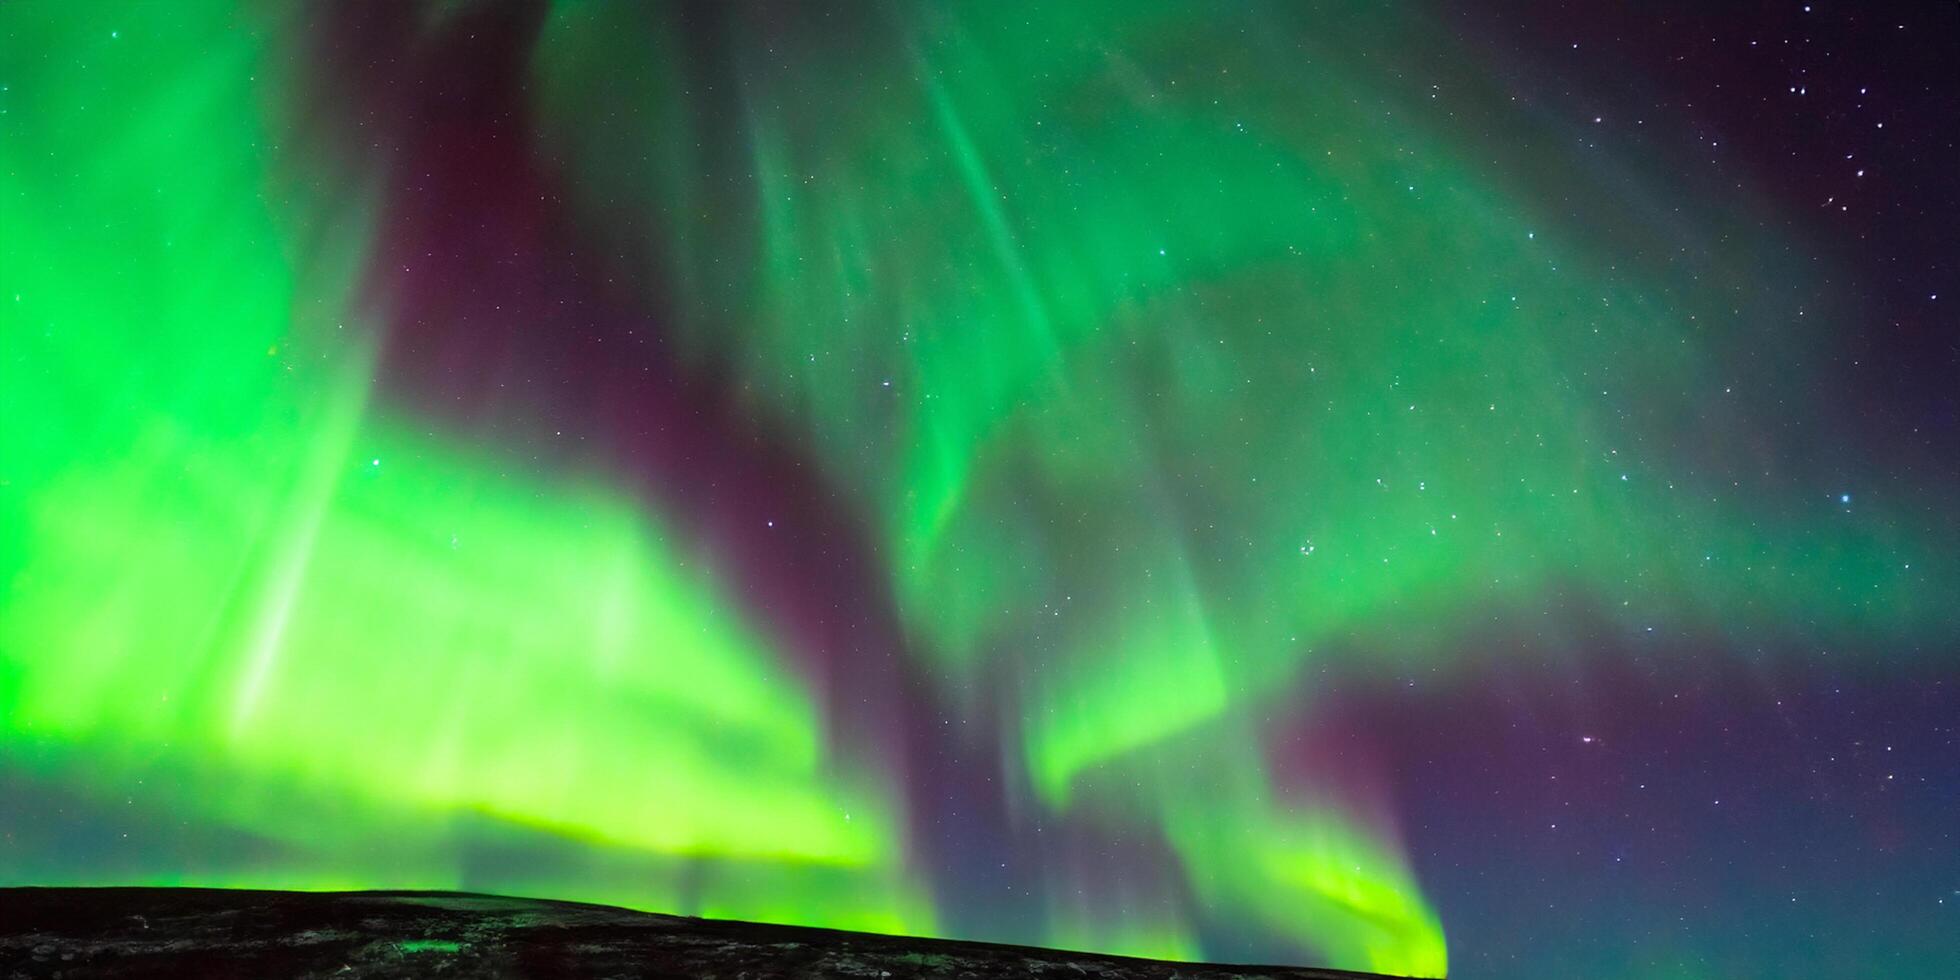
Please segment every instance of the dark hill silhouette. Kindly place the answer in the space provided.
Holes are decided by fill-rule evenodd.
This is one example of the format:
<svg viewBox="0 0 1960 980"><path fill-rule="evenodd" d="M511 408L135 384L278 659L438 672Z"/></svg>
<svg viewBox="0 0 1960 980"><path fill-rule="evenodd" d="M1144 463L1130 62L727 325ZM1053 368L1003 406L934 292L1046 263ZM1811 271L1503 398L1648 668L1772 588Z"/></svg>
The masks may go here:
<svg viewBox="0 0 1960 980"><path fill-rule="evenodd" d="M983 943L903 937L644 913L606 906L461 893L384 891L323 893L179 888L0 888L0 977L119 978L394 978L398 977L627 978L750 980L856 978L976 980L998 977L1068 980L1363 980L1370 975L1310 968L1192 964Z"/></svg>

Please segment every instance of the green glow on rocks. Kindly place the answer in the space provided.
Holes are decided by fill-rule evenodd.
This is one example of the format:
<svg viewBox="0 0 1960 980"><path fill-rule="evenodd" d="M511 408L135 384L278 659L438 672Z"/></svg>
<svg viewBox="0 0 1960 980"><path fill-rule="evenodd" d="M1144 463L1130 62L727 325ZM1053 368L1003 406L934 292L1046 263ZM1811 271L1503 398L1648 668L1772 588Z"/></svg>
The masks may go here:
<svg viewBox="0 0 1960 980"><path fill-rule="evenodd" d="M437 953L448 954L454 954L460 951L464 945L455 941L441 940L428 940L404 940L395 944L400 951L407 954Z"/></svg>

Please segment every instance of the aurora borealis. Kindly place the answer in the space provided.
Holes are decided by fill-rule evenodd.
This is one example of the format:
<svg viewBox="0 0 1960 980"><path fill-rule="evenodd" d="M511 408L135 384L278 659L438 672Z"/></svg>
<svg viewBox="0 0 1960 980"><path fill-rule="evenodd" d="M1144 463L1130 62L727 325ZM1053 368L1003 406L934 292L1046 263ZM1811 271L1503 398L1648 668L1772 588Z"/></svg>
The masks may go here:
<svg viewBox="0 0 1960 980"><path fill-rule="evenodd" d="M0 884L196 884L288 888L462 888L695 914L1189 958L1471 977L1949 976L1960 962L1960 318L1955 11L1798 4L1581 13L1518 0L1467 12L1426 4L903 4L14 0L0 5Z"/></svg>

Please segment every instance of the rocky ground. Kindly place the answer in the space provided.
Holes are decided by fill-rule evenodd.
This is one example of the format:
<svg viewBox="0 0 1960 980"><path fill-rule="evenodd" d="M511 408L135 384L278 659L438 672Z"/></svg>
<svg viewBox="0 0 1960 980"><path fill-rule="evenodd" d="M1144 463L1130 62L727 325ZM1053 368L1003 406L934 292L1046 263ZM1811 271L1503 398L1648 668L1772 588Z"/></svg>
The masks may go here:
<svg viewBox="0 0 1960 980"><path fill-rule="evenodd" d="M772 980L779 978L1053 978L1057 980L1326 980L1363 978L1361 974L1298 968L1186 964L981 943L920 939L651 914L593 905L440 892L307 893L169 888L49 889L0 889L0 978L343 978L445 977Z"/></svg>

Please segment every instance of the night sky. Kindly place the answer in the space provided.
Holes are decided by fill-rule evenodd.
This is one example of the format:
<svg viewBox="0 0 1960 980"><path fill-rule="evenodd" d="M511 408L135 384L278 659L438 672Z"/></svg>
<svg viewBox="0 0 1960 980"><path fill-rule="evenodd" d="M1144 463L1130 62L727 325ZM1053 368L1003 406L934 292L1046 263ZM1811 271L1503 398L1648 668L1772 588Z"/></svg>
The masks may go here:
<svg viewBox="0 0 1960 980"><path fill-rule="evenodd" d="M0 3L0 884L184 884L293 888L453 887L667 911L1195 959L1315 964L1425 976L1631 980L1960 976L1960 15L1955 3L890 3L19 1Z"/></svg>

